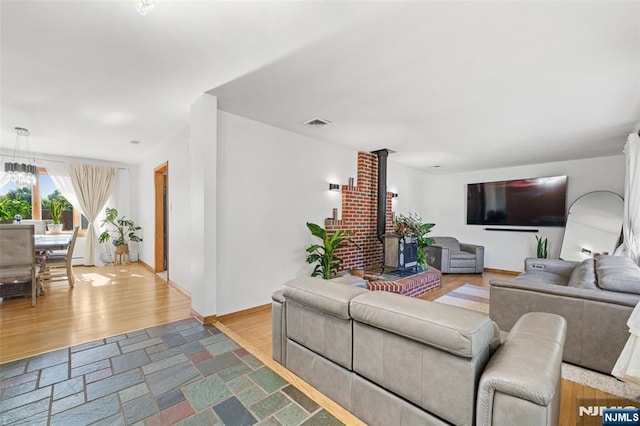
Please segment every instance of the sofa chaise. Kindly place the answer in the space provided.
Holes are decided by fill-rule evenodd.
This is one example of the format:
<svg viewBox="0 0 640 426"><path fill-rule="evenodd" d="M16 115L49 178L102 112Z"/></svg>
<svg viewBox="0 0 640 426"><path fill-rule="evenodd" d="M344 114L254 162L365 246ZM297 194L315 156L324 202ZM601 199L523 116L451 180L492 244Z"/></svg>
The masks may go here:
<svg viewBox="0 0 640 426"><path fill-rule="evenodd" d="M564 361L605 373L610 374L629 336L627 321L636 304L640 301L640 269L630 258L602 255L596 259L590 258L580 262L567 261L556 259L540 259L530 258L525 260L525 271L514 279L498 279L490 281L490 317L504 331L508 331L524 313L537 311L553 313L563 316L567 321L567 332Z"/></svg>
<svg viewBox="0 0 640 426"><path fill-rule="evenodd" d="M558 315L540 313L526 314L516 324L501 345L497 325L485 316L471 311L382 291L372 291L348 285L315 278L298 278L287 283L273 295L273 358L369 425L513 425L554 425L558 423L560 390L560 369L566 330L566 321Z"/></svg>

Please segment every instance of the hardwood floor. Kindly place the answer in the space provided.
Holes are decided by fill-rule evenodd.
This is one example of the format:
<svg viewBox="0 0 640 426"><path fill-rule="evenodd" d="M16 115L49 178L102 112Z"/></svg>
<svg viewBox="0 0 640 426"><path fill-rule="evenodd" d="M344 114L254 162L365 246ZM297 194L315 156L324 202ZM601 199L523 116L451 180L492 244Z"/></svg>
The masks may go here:
<svg viewBox="0 0 640 426"><path fill-rule="evenodd" d="M125 267L74 267L77 278L75 288L70 290L66 281L44 284L48 294L39 298L37 308L30 307L30 298L19 298L4 300L0 303L0 364L6 362L135 330L190 317L190 302L189 298L160 279L142 265L134 263ZM271 310L266 308L243 315L223 316L216 325L236 341L346 424L363 424L359 420L271 359ZM591 388L562 380L560 425L578 425L578 398L614 398L609 395ZM488 287L490 279L512 275L504 272L486 272L481 275L444 275L442 281L441 288L428 293L421 298L432 301L466 283ZM624 401L618 400L620 405L629 405Z"/></svg>
<svg viewBox="0 0 640 426"><path fill-rule="evenodd" d="M15 298L4 300L0 303L0 364L33 355L83 343L110 336L190 317L190 299L158 278L140 264L134 263L126 266L86 267L74 267L76 278L74 289L70 289L67 281L45 283L46 295L37 298L37 307L31 307L29 298Z"/></svg>

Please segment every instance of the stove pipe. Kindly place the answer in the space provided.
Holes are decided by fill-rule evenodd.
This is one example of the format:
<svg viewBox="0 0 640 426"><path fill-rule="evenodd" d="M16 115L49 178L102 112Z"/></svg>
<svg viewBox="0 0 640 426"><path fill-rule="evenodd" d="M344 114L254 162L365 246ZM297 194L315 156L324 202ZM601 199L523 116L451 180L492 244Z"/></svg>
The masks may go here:
<svg viewBox="0 0 640 426"><path fill-rule="evenodd" d="M378 158L378 180L377 203L377 237L380 242L383 243L383 236L386 231L386 204L387 182L387 158L389 153L388 149L380 149L382 150L373 151L372 153L376 154Z"/></svg>

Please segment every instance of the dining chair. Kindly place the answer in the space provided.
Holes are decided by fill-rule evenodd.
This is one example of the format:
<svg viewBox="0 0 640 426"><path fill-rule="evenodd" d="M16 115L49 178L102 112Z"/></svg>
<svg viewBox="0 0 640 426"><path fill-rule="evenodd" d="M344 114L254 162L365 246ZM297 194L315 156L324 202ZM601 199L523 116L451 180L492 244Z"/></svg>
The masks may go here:
<svg viewBox="0 0 640 426"><path fill-rule="evenodd" d="M41 271L37 268L34 244L34 225L0 224L0 296L4 298L20 295L27 295L30 291L32 298L32 306L36 305L37 280L41 279Z"/></svg>
<svg viewBox="0 0 640 426"><path fill-rule="evenodd" d="M33 224L34 226L34 233L37 235L41 235L46 233L46 221L42 220L35 220L23 219L20 223L26 225Z"/></svg>
<svg viewBox="0 0 640 426"><path fill-rule="evenodd" d="M58 278L67 279L71 288L74 287L75 278L72 266L72 257L79 230L79 226L75 226L73 232L68 249L62 252L55 252L49 253L46 259L46 263L45 280L52 280L54 273L53 269L58 269L65 268L65 271L55 271L55 277Z"/></svg>

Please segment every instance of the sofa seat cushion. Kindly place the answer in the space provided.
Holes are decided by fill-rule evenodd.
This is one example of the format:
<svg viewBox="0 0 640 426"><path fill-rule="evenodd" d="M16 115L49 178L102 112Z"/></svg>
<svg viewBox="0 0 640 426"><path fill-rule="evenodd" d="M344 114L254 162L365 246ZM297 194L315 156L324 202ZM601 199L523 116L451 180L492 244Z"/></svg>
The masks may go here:
<svg viewBox="0 0 640 426"><path fill-rule="evenodd" d="M473 253L462 251L459 251L455 252L451 252L449 257L453 260L473 260L474 264L475 264L476 255Z"/></svg>
<svg viewBox="0 0 640 426"><path fill-rule="evenodd" d="M592 257L584 260L575 268L571 274L568 282L568 286L593 290L597 290L598 288L596 284L595 261Z"/></svg>
<svg viewBox="0 0 640 426"><path fill-rule="evenodd" d="M640 294L640 267L630 258L623 256L600 255L596 261L597 282L600 288L612 291L636 294Z"/></svg>
<svg viewBox="0 0 640 426"><path fill-rule="evenodd" d="M350 319L350 301L356 296L363 293L368 293L368 290L355 286L338 283L311 277L301 277L287 282L283 287L283 294L286 299L290 299L301 304L332 315L342 319Z"/></svg>
<svg viewBox="0 0 640 426"><path fill-rule="evenodd" d="M469 310L422 300L385 292L371 292L354 297L351 302L351 316L355 320L369 325L440 349L454 354L469 358L474 357L491 345L496 347L499 343L499 331L495 323L483 315Z"/></svg>
<svg viewBox="0 0 640 426"><path fill-rule="evenodd" d="M549 272L537 271L527 272L522 273L513 279L513 281L522 282L540 283L560 285L567 286L567 278L561 275Z"/></svg>

